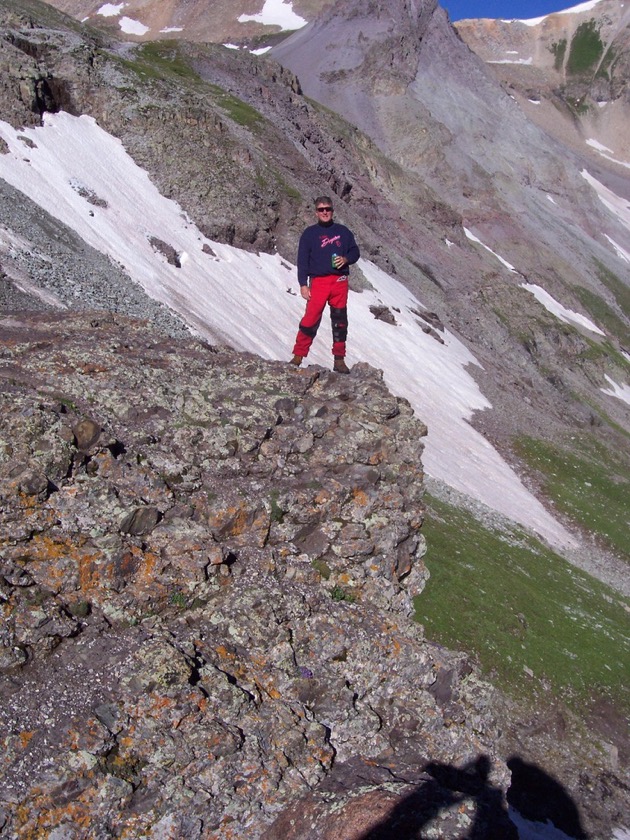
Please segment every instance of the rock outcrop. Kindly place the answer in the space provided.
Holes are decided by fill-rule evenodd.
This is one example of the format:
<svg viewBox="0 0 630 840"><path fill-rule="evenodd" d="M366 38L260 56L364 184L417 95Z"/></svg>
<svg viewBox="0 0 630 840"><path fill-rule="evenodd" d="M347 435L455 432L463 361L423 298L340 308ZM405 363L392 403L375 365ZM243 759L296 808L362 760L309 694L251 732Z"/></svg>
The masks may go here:
<svg viewBox="0 0 630 840"><path fill-rule="evenodd" d="M0 456L0 596L2 609L0 707L3 836L84 838L133 836L190 838L361 837L395 824L434 825L434 837L452 837L469 825L494 825L502 838L512 831L502 804L510 773L493 752L492 689L480 680L467 658L429 644L412 618L412 598L425 587L421 456L424 428L405 401L390 395L377 371L360 364L349 378L316 368L302 370L189 340L166 339L143 322L108 314L6 315L2 321ZM297 829L307 817L311 833Z"/></svg>
<svg viewBox="0 0 630 840"><path fill-rule="evenodd" d="M628 768L616 729L603 759L588 723L544 708L508 710L464 658L430 645L410 616L412 596L424 586L420 424L366 366L340 381L320 370L298 371L190 341L172 342L119 315L141 316L180 336L186 327L145 296L121 268L7 185L0 184L0 308L4 310L0 449L2 546L1 564L0 833L13 837L151 836L392 837L400 828L447 838L486 832L509 838L502 802L508 774L497 750L554 772L589 815L589 832L602 838L622 823ZM493 411L477 412L471 422L512 460L516 434L565 442L576 434L615 455L614 475L626 479L628 407L601 387L627 381L627 285L616 243L628 251L627 234L578 174L584 156L542 136L461 41L433 1L380 3L340 1L306 35L295 71L241 51L176 41L144 44L118 43L34 0L4 0L0 10L0 108L4 120L24 127L59 109L93 116L209 238L294 259L298 234L311 216L312 196L331 193L364 253L410 288L429 310L418 317L438 340L441 323L466 343L484 367L476 374ZM520 285L539 284L566 307L592 318L608 335L592 338L561 322ZM628 194L623 170L606 179L603 160L595 173L620 196ZM512 802L531 819L557 816L524 810L530 791L511 790ZM166 260L178 258L165 236L152 240ZM7 316L24 309L56 311L56 316ZM315 83L332 112L311 101ZM574 732L584 733L588 749L574 748ZM375 307L374 316L397 320L391 310ZM358 103L357 127L345 121ZM464 226L487 245L471 244Z"/></svg>

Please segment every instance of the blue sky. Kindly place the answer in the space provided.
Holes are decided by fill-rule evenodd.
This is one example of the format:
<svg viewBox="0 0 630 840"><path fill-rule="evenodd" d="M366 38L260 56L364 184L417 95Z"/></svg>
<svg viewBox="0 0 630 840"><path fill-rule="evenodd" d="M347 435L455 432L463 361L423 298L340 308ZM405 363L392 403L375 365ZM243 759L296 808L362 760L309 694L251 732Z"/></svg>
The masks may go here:
<svg viewBox="0 0 630 840"><path fill-rule="evenodd" d="M525 19L534 18L575 6L583 0L440 0L440 4L448 11L451 21L467 18L490 18Z"/></svg>

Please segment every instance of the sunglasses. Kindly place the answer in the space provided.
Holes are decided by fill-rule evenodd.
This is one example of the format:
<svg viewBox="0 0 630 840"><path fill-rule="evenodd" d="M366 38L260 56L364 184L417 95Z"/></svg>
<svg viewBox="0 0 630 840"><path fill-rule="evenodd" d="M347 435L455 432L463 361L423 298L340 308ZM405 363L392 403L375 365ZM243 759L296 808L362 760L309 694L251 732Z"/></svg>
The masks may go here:
<svg viewBox="0 0 630 840"><path fill-rule="evenodd" d="M318 207L316 208L316 212L320 213L321 212L333 212L333 208L330 206L321 206L323 207Z"/></svg>

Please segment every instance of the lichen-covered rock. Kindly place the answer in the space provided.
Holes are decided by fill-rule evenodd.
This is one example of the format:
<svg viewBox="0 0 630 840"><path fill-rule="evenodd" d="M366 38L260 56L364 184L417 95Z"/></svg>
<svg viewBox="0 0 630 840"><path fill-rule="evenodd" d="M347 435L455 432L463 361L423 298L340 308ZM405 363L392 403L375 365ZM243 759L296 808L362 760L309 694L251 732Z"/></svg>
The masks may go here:
<svg viewBox="0 0 630 840"><path fill-rule="evenodd" d="M154 334L146 324L115 317L100 322L98 343L81 315L0 320L4 341L0 372L6 384L0 397L0 607L2 611L0 707L5 831L7 837L109 837L246 838L354 836L387 820L409 796L423 802L436 790L444 807L426 815L435 837L450 837L483 817L488 791L494 791L493 821L504 821L503 795L510 773L491 751L496 727L488 711L491 688L478 680L466 658L430 645L409 614L428 577L424 564L422 438L426 431L406 402L390 395L377 371L359 364L350 378L286 365ZM298 833L295 813L316 827ZM475 762L488 761L483 779Z"/></svg>

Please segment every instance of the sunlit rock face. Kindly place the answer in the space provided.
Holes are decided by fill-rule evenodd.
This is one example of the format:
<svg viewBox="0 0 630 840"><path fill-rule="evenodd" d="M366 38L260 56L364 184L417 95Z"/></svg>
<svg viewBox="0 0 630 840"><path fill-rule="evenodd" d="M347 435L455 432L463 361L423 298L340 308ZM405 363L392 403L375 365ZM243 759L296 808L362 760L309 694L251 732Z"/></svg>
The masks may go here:
<svg viewBox="0 0 630 840"><path fill-rule="evenodd" d="M431 646L413 619L411 599L424 589L422 438L426 430L405 401L392 397L374 369L359 364L347 378L314 367L303 371L185 339L168 339L142 322L97 312L91 315L17 316L3 318L2 503L2 679L0 720L8 736L2 758L5 827L10 833L71 828L77 838L108 825L109 837L124 831L138 835L171 824L181 837L257 837L303 796L324 822L332 799L349 826L370 827L417 790L440 794L440 836L475 820L481 791L494 784L498 798L492 819L507 824L502 802L509 774L492 749L497 734L490 710L492 689L480 681L466 657ZM462 773L470 788L454 794L448 769ZM356 824L355 808L370 801L374 805ZM480 754L489 762L484 776L474 764Z"/></svg>

